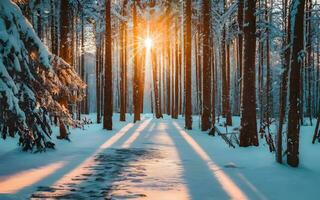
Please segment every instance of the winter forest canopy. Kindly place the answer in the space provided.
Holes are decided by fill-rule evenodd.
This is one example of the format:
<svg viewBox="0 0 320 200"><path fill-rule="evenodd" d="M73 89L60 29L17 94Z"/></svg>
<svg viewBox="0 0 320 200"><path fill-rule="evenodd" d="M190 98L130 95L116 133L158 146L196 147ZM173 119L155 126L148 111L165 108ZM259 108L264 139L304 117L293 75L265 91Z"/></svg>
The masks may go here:
<svg viewBox="0 0 320 200"><path fill-rule="evenodd" d="M101 134L121 133L120 126L141 126L151 120L155 127L163 125L169 134L172 126L192 145L192 134L206 134L205 141L219 140L226 151L230 146L235 153L242 147L256 146L245 154L249 156L254 151L267 151L279 163L296 168L304 157L299 153L303 145L319 149L320 136L320 2L316 0L125 0L0 0L0 133L4 144L14 141L18 143L20 151L48 153L77 144L77 139L73 140L72 135L81 131L97 131ZM133 132L137 135L123 145L129 147L143 130ZM247 199L239 190L236 198ZM236 194L226 191L229 198L234 199ZM222 181L221 186L235 187ZM194 148L197 153L201 150L200 144ZM218 179L226 180L223 171ZM203 151L199 157L210 157ZM302 144L301 139L305 137L308 142Z"/></svg>

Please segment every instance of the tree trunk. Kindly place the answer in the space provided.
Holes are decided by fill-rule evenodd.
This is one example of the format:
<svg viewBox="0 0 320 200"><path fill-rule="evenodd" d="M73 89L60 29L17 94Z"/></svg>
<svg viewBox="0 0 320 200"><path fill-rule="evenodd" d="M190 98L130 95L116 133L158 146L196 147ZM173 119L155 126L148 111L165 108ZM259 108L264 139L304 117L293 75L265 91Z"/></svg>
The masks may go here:
<svg viewBox="0 0 320 200"><path fill-rule="evenodd" d="M308 86L307 106L307 112L310 122L311 127L312 125L312 69L313 65L312 48L312 26L311 22L312 2L311 0L307 0L307 8L306 19L307 17L306 24L307 39L306 37L307 46L306 44L307 56L306 65L307 69L306 69Z"/></svg>
<svg viewBox="0 0 320 200"><path fill-rule="evenodd" d="M189 130L193 129L192 128L192 103L191 84L191 46L192 41L191 34L191 25L192 5L191 6L192 2L191 0L186 0L186 14L185 25L186 29L185 38L185 128Z"/></svg>
<svg viewBox="0 0 320 200"><path fill-rule="evenodd" d="M126 85L127 72L126 59L126 25L126 21L122 21L120 27L120 66L121 70L120 89L120 121L125 121L126 119L125 112L126 114L126 100L127 96ZM123 7L122 16L126 17L126 9L127 1L125 0L123 3Z"/></svg>
<svg viewBox="0 0 320 200"><path fill-rule="evenodd" d="M69 1L65 0L61 0L60 2L61 7L60 16L61 20L60 35L60 57L66 61L67 63L71 64L72 62L69 55L70 55L69 51L71 50L70 45L68 41L69 23ZM59 122L60 136L59 134L58 139L68 139L67 129L62 119L60 119ZM60 105L66 108L67 110L68 106L68 100L66 94L60 94L59 101Z"/></svg>
<svg viewBox="0 0 320 200"><path fill-rule="evenodd" d="M245 147L254 145L255 146L259 145L257 133L256 113L256 109L255 72L255 56L256 44L255 31L256 33L255 1L246 0L247 7L245 11L245 22L246 26L244 28L244 48L242 78L242 91L243 93L241 97L241 117L240 140L240 146Z"/></svg>
<svg viewBox="0 0 320 200"><path fill-rule="evenodd" d="M202 87L203 103L203 107L201 119L202 123L201 124L201 129L202 131L206 131L210 129L212 124L211 121L211 54L210 49L211 33L210 29L211 19L210 15L211 13L211 1L209 0L203 0L202 4L203 16L203 21L202 25L203 31L203 61L202 80L203 82Z"/></svg>
<svg viewBox="0 0 320 200"><path fill-rule="evenodd" d="M170 25L171 25L170 18L170 4L169 1L167 5L166 18L165 43L165 54L166 72L166 114L170 115L171 101L171 93L170 68L171 68L170 63L171 63L170 60Z"/></svg>
<svg viewBox="0 0 320 200"><path fill-rule="evenodd" d="M112 130L112 124L113 104L112 99L113 95L112 88L112 58L112 42L111 33L112 35L111 26L111 0L106 0L106 21L105 42L105 72L104 99L104 113L103 124L103 128L108 130Z"/></svg>
<svg viewBox="0 0 320 200"><path fill-rule="evenodd" d="M292 23L293 21L292 36L293 36L291 40L292 45L291 54L290 65L289 96L288 126L287 135L287 163L291 166L296 168L299 164L299 131L300 133L299 117L300 95L299 97L300 79L300 72L302 65L301 53L303 49L304 41L304 33L302 28L304 24L304 14L305 0L293 0L291 4L290 13L290 19Z"/></svg>
<svg viewBox="0 0 320 200"><path fill-rule="evenodd" d="M137 20L137 15L136 0L134 0L133 3L133 11L132 15L133 19L133 56L134 54L133 61L134 69L133 92L133 96L134 116L134 122L139 121L140 121L140 114L141 110L140 105L141 105L140 100L140 87L139 89L140 81L140 72L138 64L138 54L137 56L138 50L137 52L138 44L138 34L137 25L138 27Z"/></svg>
<svg viewBox="0 0 320 200"><path fill-rule="evenodd" d="M290 34L291 24L290 20L286 20L288 15L287 12L288 0L284 0L283 3L283 15L285 31L287 34L287 38L283 37L283 47L285 50L282 56L283 68L284 70L282 75L281 78L280 99L279 123L278 127L277 136L277 145L276 160L278 163L282 163L282 138L283 126L285 118L286 109L287 93L287 89L288 73L290 58L290 48L285 47L290 43L291 39Z"/></svg>
<svg viewBox="0 0 320 200"><path fill-rule="evenodd" d="M173 118L177 119L178 118L179 110L179 74L180 69L179 56L179 45L178 28L178 20L176 20L175 25L175 73L174 96L174 100L173 105L174 103L174 109L172 114Z"/></svg>
<svg viewBox="0 0 320 200"><path fill-rule="evenodd" d="M240 95L239 93L239 97L241 100L242 90L241 86L242 84L242 75L243 49L243 23L244 17L243 19L244 9L244 0L238 0L238 18L237 16L239 30L238 35L238 69L239 71L238 76L239 74L238 79L239 83L238 84L240 85L239 89ZM239 101L239 109L241 106L241 101Z"/></svg>
<svg viewBox="0 0 320 200"><path fill-rule="evenodd" d="M230 46L228 43L226 46L226 75L225 73L226 79L226 97L225 102L226 100L226 125L232 126L232 116L230 102Z"/></svg>
<svg viewBox="0 0 320 200"><path fill-rule="evenodd" d="M158 69L157 65L156 52L155 50L152 50L151 54L152 58L152 70L153 76L154 94L154 105L155 114L157 119L163 117L161 111L160 99L159 92L159 86Z"/></svg>
<svg viewBox="0 0 320 200"><path fill-rule="evenodd" d="M101 35L100 33L96 33L96 45L97 43L96 52L96 100L97 118L97 122L98 124L101 123L101 109L100 105L101 105L100 101L101 95L100 90L100 69L101 65L100 67L101 45Z"/></svg>
<svg viewBox="0 0 320 200"><path fill-rule="evenodd" d="M210 52L211 56L211 73L212 77L211 82L211 95L212 93L211 100L211 118L212 128L214 128L215 124L215 98L216 92L215 87L216 89L215 74L215 69L216 71L215 64L215 54L213 46L213 38L211 38L210 45L211 43L211 47L212 47Z"/></svg>

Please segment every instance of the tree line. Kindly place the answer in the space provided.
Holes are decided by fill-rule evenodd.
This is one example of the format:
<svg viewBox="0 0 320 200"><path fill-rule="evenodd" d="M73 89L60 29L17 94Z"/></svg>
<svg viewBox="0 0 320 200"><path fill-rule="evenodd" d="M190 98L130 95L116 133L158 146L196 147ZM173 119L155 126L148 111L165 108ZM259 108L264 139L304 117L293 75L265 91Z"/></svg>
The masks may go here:
<svg viewBox="0 0 320 200"><path fill-rule="evenodd" d="M109 0L92 2L88 0L37 0L17 2L23 13L33 26L38 36L53 54L57 55L70 64L84 82L88 81L85 63L85 50L88 37L88 27L92 27L95 52L95 82L96 90L94 94L83 88L74 92L86 94L83 101L75 103L61 94L57 100L60 105L68 108L74 119L80 120L82 114L88 114L90 106L88 99L90 95L95 96L96 103L97 123L103 122L104 129L112 130L113 112L120 112L120 121L126 121L126 113L133 113L135 122L139 121L143 112L144 104L143 100L144 92L146 65L146 49L143 45L143 39L149 34L154 42L151 52L152 78L152 110L156 118L161 118L165 113L173 118L184 117L186 130L195 126L192 119L194 115L200 115L199 129L212 133L215 125L220 118L224 118L226 125L233 125L232 116L240 116L240 146L259 146L259 136L265 138L271 151L276 151L276 160L281 163L283 154L287 155L287 163L294 167L298 166L299 142L300 125L312 125L312 118L319 116L319 5L317 1L307 0L212 0L187 1L126 0L114 2ZM68 134L62 121L60 125L60 139L66 138ZM316 129L314 142L320 136ZM270 129L274 124L277 128L276 133ZM55 117L57 124L60 117Z"/></svg>

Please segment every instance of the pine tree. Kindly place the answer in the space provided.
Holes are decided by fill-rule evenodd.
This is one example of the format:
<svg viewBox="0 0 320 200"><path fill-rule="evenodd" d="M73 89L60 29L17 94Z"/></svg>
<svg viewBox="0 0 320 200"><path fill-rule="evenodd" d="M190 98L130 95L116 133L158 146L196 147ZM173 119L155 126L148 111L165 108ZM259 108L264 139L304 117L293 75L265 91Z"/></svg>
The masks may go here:
<svg viewBox="0 0 320 200"><path fill-rule="evenodd" d="M244 24L247 24L244 27L244 46L242 70L242 85L241 108L241 116L240 139L240 146L245 147L253 145L258 146L259 145L257 133L256 113L256 109L255 72L255 57L256 43L255 32L256 32L255 1L247 0L245 2L246 7L244 17Z"/></svg>
<svg viewBox="0 0 320 200"><path fill-rule="evenodd" d="M105 72L104 99L104 107L103 128L108 130L112 130L112 123L113 107L112 96L113 98L112 85L112 54L112 42L111 33L112 35L111 26L111 0L106 0L106 21L105 42Z"/></svg>
<svg viewBox="0 0 320 200"><path fill-rule="evenodd" d="M184 55L185 63L185 128L191 130L192 128L192 112L191 83L191 46L192 41L191 34L191 26L192 4L191 0L186 0L185 5L186 3L185 10L186 17L185 20L185 57Z"/></svg>
<svg viewBox="0 0 320 200"><path fill-rule="evenodd" d="M137 1L135 0L133 2L132 19L133 17L133 56L134 54L133 61L134 68L133 93L133 98L134 118L134 122L139 121L140 121L140 114L141 110L140 105L141 107L140 98L140 72L138 64L138 34L137 11Z"/></svg>
<svg viewBox="0 0 320 200"><path fill-rule="evenodd" d="M283 44L284 51L282 55L283 71L281 78L281 84L279 98L280 105L279 109L279 123L277 133L277 147L276 158L277 162L282 163L282 140L283 124L285 119L287 100L287 89L288 77L288 73L290 58L290 48L287 47L291 40L290 30L291 28L291 24L290 20L287 19L288 15L288 10L287 8L288 4L288 0L283 0L283 25L285 34L284 35L282 40Z"/></svg>
<svg viewBox="0 0 320 200"><path fill-rule="evenodd" d="M203 72L202 70L203 76L202 74L203 80L202 78L203 84L202 90L203 98L203 107L201 121L202 121L201 128L202 131L206 131L210 129L211 127L211 73L211 61L210 44L211 32L210 30L211 20L210 14L211 16L211 4L210 0L203 0L202 4L203 16L203 21L202 25L203 31Z"/></svg>
<svg viewBox="0 0 320 200"><path fill-rule="evenodd" d="M127 32L126 33L127 25L126 21L122 21L120 25L120 46L121 44L120 51L120 63L121 71L120 88L120 121L125 121L126 106L127 92L126 88L127 82L127 64L126 66L127 58L127 53L126 55L127 49L127 44L126 46L127 40L126 38ZM126 0L123 2L122 9L122 15L125 16L126 16L126 10L127 0Z"/></svg>
<svg viewBox="0 0 320 200"><path fill-rule="evenodd" d="M55 55L51 54L41 41L31 26L26 20L17 6L9 0L4 0L0 2L0 27L4 27L0 39L0 86L0 103L1 107L0 112L0 128L3 139L9 134L13 135L19 133L19 144L24 151L33 150L42 151L49 147L53 149L54 145L50 140L50 136L52 132L50 125L49 114L58 116L61 122L66 125L76 126L78 123L73 120L67 108L55 100L62 95L71 101L77 101L81 99L81 96L75 96L73 91L82 90L85 86L72 67L63 60Z"/></svg>
<svg viewBox="0 0 320 200"><path fill-rule="evenodd" d="M300 102L299 87L300 89L300 71L302 67L303 63L304 33L302 28L304 24L304 18L305 0L292 0L290 7L290 21L292 22L291 33L291 43L292 45L291 50L290 63L289 96L288 126L287 131L287 163L291 166L296 168L299 164L299 135L300 127L299 122L300 116L299 112Z"/></svg>

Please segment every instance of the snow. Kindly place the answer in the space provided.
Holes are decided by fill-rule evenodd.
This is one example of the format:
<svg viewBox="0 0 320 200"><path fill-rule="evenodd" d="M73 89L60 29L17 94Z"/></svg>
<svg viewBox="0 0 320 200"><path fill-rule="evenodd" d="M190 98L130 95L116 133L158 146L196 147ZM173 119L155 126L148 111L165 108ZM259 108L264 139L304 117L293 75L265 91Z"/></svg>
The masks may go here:
<svg viewBox="0 0 320 200"><path fill-rule="evenodd" d="M127 115L128 122L116 122L113 132L102 130L102 125L94 124L85 126L85 130L73 129L70 137L72 142L53 140L56 144L56 150L51 150L44 153L33 154L22 152L16 145L17 140L9 138L6 142L1 141L1 146L6 145L0 151L0 199L23 199L31 197L35 199L39 198L100 199L107 197L114 199L182 199L283 199L318 199L317 189L320 178L320 163L318 155L319 144L311 145L313 127L309 126L301 127L301 140L300 151L301 165L298 169L275 163L274 154L269 153L267 144L261 139L259 147L241 148L229 148L220 136L211 137L195 128L191 131L184 130L184 119L173 120L168 115L161 119L153 119L151 115L143 115L142 121L135 124L132 123L132 115ZM239 118L234 116L233 121L235 125L239 126ZM198 124L198 117L194 116L194 124ZM91 114L90 118L95 120L95 114ZM119 115L115 113L114 120L118 119ZM53 132L58 133L57 127Z"/></svg>

